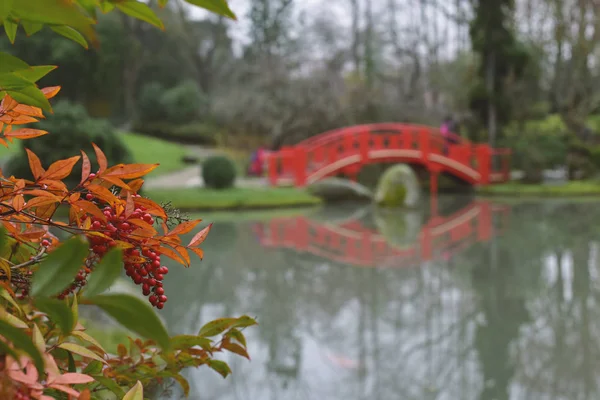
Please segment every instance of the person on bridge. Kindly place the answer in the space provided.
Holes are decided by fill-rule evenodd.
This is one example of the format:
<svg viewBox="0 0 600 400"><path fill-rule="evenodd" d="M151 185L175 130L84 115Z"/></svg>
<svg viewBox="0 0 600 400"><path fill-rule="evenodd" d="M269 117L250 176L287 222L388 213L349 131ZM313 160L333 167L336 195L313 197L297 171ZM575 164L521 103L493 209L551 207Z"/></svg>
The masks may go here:
<svg viewBox="0 0 600 400"><path fill-rule="evenodd" d="M447 116L444 120L441 126L440 127L440 132L443 139L443 152L446 156L448 153L448 146L451 141L450 136L452 132L451 130L454 126L455 124L451 116Z"/></svg>

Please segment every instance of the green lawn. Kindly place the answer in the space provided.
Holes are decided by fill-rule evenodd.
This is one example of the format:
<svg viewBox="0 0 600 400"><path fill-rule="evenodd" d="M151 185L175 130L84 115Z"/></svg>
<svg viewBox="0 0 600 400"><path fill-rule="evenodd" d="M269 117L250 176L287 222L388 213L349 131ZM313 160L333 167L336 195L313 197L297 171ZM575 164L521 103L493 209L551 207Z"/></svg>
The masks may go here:
<svg viewBox="0 0 600 400"><path fill-rule="evenodd" d="M158 163L161 165L148 175L151 176L156 176L180 170L186 166L181 159L186 153L185 147L180 144L174 143L159 139L132 133L122 133L121 136L124 142L131 152L135 163L153 164ZM17 140L7 148L0 144L0 160L9 157L19 150L20 146Z"/></svg>
<svg viewBox="0 0 600 400"><path fill-rule="evenodd" d="M526 197L539 196L561 197L574 196L600 195L600 182L594 181L573 181L559 184L527 184L514 182L503 184L498 184L480 188L476 191L481 195L514 196L528 196Z"/></svg>
<svg viewBox="0 0 600 400"><path fill-rule="evenodd" d="M122 137L125 143L130 150L136 163L149 163L147 164L158 163L160 164L149 176L161 175L179 170L186 166L181 160L186 153L185 147L183 145L166 141L159 139L132 133L123 133Z"/></svg>
<svg viewBox="0 0 600 400"><path fill-rule="evenodd" d="M307 206L321 204L320 199L312 196L305 191L293 188L276 188L266 187L264 188L235 188L223 190L216 190L201 188L163 189L147 190L143 193L158 203L170 201L173 207L183 210L209 210L260 209Z"/></svg>

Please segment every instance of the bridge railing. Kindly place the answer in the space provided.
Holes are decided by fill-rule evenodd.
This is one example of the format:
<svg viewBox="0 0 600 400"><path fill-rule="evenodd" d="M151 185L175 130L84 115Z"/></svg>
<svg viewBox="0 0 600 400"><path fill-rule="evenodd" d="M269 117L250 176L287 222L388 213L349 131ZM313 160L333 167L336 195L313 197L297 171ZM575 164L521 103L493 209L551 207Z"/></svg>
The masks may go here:
<svg viewBox="0 0 600 400"><path fill-rule="evenodd" d="M506 181L509 175L510 149L493 149L486 145L472 143L456 136L451 144L440 134L438 129L415 125L389 124L374 124L350 127L333 131L304 141L295 146L283 147L280 151L271 153L268 159L269 180L272 185L285 184L304 185L341 172L349 176L356 176L363 165L378 162L399 162L420 163L436 173L448 170L463 179L473 184L485 184ZM493 161L498 158L498 162Z"/></svg>

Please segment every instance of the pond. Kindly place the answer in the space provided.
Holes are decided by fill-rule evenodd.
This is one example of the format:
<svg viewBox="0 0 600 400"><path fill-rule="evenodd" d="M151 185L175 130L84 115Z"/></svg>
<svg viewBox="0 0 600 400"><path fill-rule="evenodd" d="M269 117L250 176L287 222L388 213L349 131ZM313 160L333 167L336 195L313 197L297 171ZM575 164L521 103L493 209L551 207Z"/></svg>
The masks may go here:
<svg viewBox="0 0 600 400"><path fill-rule="evenodd" d="M173 268L165 283L169 300L162 314L172 334L195 333L210 318L247 314L257 318L260 325L246 330L252 362L236 357L227 357L234 374L225 380L207 368L190 371L191 399L250 400L326 399L331 400L387 399L488 400L517 399L599 399L600 316L599 233L600 208L592 202L544 201L505 203L469 198L440 198L438 215L431 214L429 205L412 212L380 212L368 206L340 206L292 214L241 218L235 215L216 223L205 245L205 260L186 270Z"/></svg>

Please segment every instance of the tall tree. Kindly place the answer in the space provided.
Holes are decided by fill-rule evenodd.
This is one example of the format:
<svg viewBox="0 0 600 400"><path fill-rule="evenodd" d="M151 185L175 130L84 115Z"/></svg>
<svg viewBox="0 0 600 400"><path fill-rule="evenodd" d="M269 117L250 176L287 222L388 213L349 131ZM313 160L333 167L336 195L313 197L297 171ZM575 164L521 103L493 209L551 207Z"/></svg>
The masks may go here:
<svg viewBox="0 0 600 400"><path fill-rule="evenodd" d="M520 78L528 59L527 54L522 48L516 39L513 29L513 17L515 6L514 0L475 0L473 4L474 8L474 17L471 23L470 33L473 51L480 56L479 80L472 89L471 96L471 108L477 115L481 123L487 126L489 143L493 146L502 127L510 117L511 106L503 89L504 85L509 78Z"/></svg>

